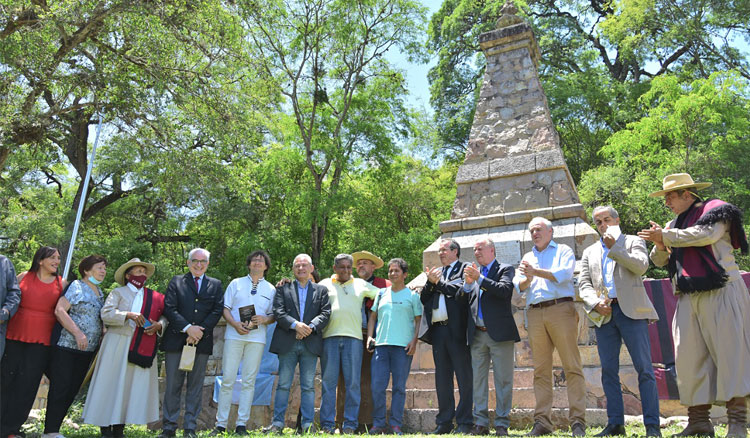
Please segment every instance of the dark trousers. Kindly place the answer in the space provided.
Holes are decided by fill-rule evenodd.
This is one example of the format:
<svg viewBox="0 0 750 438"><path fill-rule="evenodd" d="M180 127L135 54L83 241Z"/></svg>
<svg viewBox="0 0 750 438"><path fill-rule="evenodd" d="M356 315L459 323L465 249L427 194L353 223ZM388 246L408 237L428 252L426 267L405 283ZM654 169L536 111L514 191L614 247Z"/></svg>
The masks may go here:
<svg viewBox="0 0 750 438"><path fill-rule="evenodd" d="M606 396L608 424L624 425L624 408L622 392L619 375L619 356L622 343L624 341L638 375L639 391L641 398L642 411L645 425L659 425L660 417L658 393L654 372L651 360L651 352L648 328L648 321L644 319L632 319L625 315L618 304L613 304L610 322L595 329L602 372L602 385Z"/></svg>
<svg viewBox="0 0 750 438"><path fill-rule="evenodd" d="M201 409L203 385L209 354L196 354L192 371L188 372L180 371L179 366L181 351L177 352L166 352L165 358L166 370L166 386L162 408L163 414L163 430L171 432L176 430L180 414L181 398L183 383L187 380L185 398L185 413L183 419L183 430L195 430L199 413Z"/></svg>
<svg viewBox="0 0 750 438"><path fill-rule="evenodd" d="M452 338L448 325L433 325L431 329L432 335L432 348L435 367L435 379L438 402L438 413L436 419L437 425L445 425L452 424L455 415L457 425L471 426L473 422L472 408L473 398L473 377L470 348L465 343ZM456 409L454 393L454 372L458 385L460 401Z"/></svg>
<svg viewBox="0 0 750 438"><path fill-rule="evenodd" d="M56 347L52 349L50 371L50 385L48 395L44 433L59 432L63 420L80 389L94 356L94 352L76 352Z"/></svg>
<svg viewBox="0 0 750 438"><path fill-rule="evenodd" d="M0 368L0 437L19 433L22 426L27 419L34 402L42 377L48 370L51 351L51 347L40 344L34 344L11 340L8 340Z"/></svg>

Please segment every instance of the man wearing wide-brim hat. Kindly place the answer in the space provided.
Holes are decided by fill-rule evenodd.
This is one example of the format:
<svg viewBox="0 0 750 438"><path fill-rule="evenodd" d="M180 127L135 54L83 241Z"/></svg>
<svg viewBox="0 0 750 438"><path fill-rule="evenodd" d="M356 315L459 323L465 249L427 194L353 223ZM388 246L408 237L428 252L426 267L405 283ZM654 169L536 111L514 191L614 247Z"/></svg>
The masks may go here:
<svg viewBox="0 0 750 438"><path fill-rule="evenodd" d="M742 212L736 207L719 199L704 200L696 193L712 184L705 182L694 182L690 174L681 173L665 176L662 189L649 195L654 197L663 196L665 204L678 216L663 228L651 220L651 227L638 232L639 236L654 243L650 256L656 266L667 266L678 301L673 326L673 337L675 345L677 377L681 403L688 406L689 425L677 436L715 436L709 413L712 404L726 405L729 422L727 438L746 437L746 398L750 393L750 326L747 322L750 311L750 297L733 254L733 249L739 249L747 255L748 245L742 224Z"/></svg>

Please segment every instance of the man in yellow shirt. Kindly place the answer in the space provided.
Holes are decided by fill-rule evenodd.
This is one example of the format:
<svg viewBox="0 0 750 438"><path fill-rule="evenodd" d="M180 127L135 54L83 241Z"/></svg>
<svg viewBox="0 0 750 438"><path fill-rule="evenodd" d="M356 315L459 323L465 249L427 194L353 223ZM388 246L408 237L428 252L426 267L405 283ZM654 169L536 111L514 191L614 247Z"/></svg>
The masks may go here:
<svg viewBox="0 0 750 438"><path fill-rule="evenodd" d="M335 257L333 268L335 274L330 278L322 280L320 284L328 288L331 313L329 323L323 331L323 353L321 357L322 383L322 392L320 412L320 424L325 433L335 433L336 390L340 369L343 373L346 390L346 398L343 423L341 433L346 434L353 434L358 426L358 416L360 400L360 371L363 352L362 335L362 303L365 298L375 298L378 288L359 278L352 278L353 257L348 254L340 254Z"/></svg>

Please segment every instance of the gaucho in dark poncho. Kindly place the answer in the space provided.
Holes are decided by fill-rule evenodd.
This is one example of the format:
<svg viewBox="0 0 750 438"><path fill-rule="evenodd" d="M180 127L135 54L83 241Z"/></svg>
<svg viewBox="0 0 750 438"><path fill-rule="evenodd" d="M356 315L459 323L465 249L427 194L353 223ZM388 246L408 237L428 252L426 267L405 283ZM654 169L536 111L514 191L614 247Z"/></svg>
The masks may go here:
<svg viewBox="0 0 750 438"><path fill-rule="evenodd" d="M681 403L688 406L689 424L679 436L714 436L714 430L709 415L711 404L726 405L729 422L727 438L746 437L746 398L750 393L750 325L747 321L750 314L750 295L741 277L733 253L733 249L740 249L744 255L748 253L748 244L742 225L742 214L738 208L721 200L703 200L694 192L707 187L712 183L695 183L689 174L672 174L663 179L663 190L652 193L651 196L664 196L665 204L678 216L663 228L652 221L650 229L642 230L638 236L655 243L650 259L658 266L667 266L678 300L673 326L673 335L676 353L676 370Z"/></svg>

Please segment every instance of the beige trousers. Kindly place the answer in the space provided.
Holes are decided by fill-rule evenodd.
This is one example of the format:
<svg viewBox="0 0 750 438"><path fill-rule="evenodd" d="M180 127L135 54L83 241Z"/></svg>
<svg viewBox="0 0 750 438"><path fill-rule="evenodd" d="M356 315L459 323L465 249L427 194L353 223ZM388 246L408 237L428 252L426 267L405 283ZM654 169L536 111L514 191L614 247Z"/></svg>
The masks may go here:
<svg viewBox="0 0 750 438"><path fill-rule="evenodd" d="M672 329L675 348L677 379L681 403L688 406L707 404L722 404L735 397L744 397L750 395L750 321L750 296L742 279L730 279L724 288L713 291L679 295Z"/></svg>
<svg viewBox="0 0 750 438"><path fill-rule="evenodd" d="M567 385L567 393L570 410L569 419L571 425L577 422L585 425L586 392L581 359L577 343L578 333L578 315L574 302L570 301L552 305L547 307L527 309L528 335L534 366L534 391L536 402L534 420L549 429L553 429L551 414L553 395L552 373L553 351L557 349L564 369Z"/></svg>

